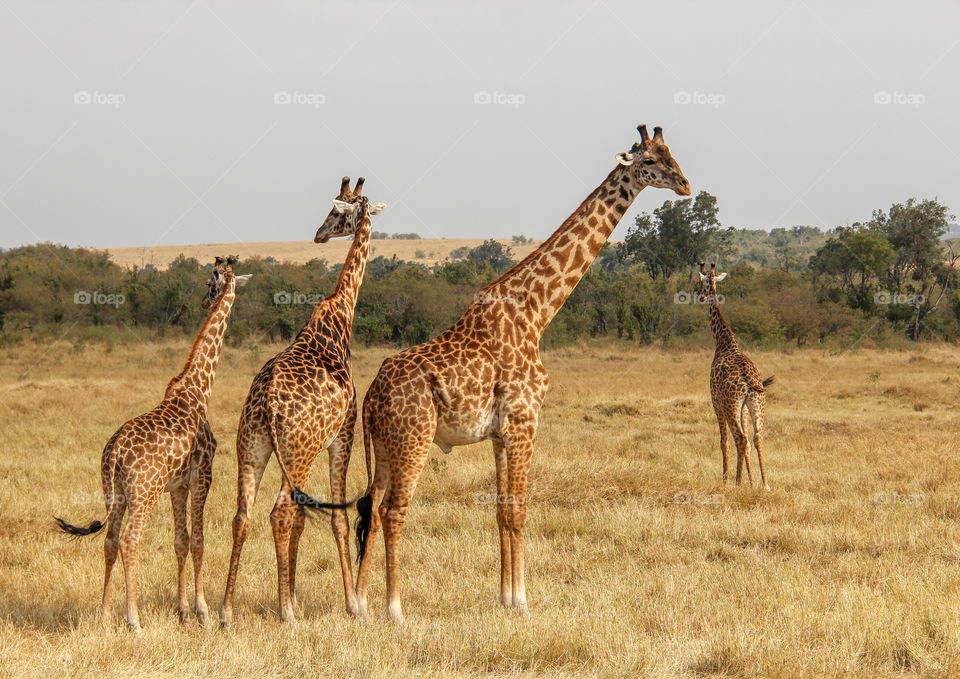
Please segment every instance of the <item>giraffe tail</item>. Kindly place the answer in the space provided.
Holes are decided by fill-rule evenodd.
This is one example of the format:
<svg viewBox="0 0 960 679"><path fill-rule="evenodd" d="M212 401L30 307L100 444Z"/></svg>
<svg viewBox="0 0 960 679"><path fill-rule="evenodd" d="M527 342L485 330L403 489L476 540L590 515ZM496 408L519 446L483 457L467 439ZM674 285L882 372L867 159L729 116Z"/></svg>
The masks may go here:
<svg viewBox="0 0 960 679"><path fill-rule="evenodd" d="M354 526L357 551L357 563L362 562L366 549L372 516L372 494L373 486L372 449L372 437L370 419L370 411L366 406L365 401L362 418L365 459L368 483L366 493L355 502L358 516Z"/></svg>
<svg viewBox="0 0 960 679"><path fill-rule="evenodd" d="M765 388L771 384L775 382L775 376L771 376L762 381L762 386Z"/></svg>
<svg viewBox="0 0 960 679"><path fill-rule="evenodd" d="M117 454L115 443L120 433L119 429L108 442L103 452L101 467L103 474L103 488L108 516L112 505L117 499L115 495L115 482L117 459ZM98 533L106 526L106 515L103 520L95 520L85 527L73 525L58 517L53 517L58 531L71 536L82 537Z"/></svg>
<svg viewBox="0 0 960 679"><path fill-rule="evenodd" d="M272 384L268 387L267 399L267 425L273 450L278 462L283 477L291 489L290 499L297 505L305 509L324 513L329 515L331 509L344 509L351 506L354 502L342 503L331 503L321 502L312 497L294 484L281 456L276 423L279 407L278 402L274 388Z"/></svg>

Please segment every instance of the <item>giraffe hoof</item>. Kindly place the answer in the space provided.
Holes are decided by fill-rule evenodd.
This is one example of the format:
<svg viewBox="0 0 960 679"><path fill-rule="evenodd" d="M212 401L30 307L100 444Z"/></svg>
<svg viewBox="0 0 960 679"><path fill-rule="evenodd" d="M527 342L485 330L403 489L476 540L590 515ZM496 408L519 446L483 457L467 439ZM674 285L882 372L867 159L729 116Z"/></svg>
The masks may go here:
<svg viewBox="0 0 960 679"><path fill-rule="evenodd" d="M386 612L388 619L398 624L403 624L405 620L400 607L399 603L388 605Z"/></svg>
<svg viewBox="0 0 960 679"><path fill-rule="evenodd" d="M768 492L772 491L771 490L771 488L768 484L764 486L764 490Z"/></svg>
<svg viewBox="0 0 960 679"><path fill-rule="evenodd" d="M230 627L232 620L232 610L225 609L221 609L219 613L219 624L222 629L226 629Z"/></svg>
<svg viewBox="0 0 960 679"><path fill-rule="evenodd" d="M128 630L132 633L138 635L142 635L143 631L139 623L128 623Z"/></svg>
<svg viewBox="0 0 960 679"><path fill-rule="evenodd" d="M515 608L518 614L522 616L529 616L530 614L529 608L526 602L518 604Z"/></svg>

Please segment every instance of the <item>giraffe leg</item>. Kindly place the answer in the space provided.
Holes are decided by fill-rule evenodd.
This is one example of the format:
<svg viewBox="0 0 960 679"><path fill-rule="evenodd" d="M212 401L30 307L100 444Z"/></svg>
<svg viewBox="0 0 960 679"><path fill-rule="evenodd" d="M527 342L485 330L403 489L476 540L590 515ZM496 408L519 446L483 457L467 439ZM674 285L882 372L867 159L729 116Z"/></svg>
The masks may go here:
<svg viewBox="0 0 960 679"><path fill-rule="evenodd" d="M241 441L238 434L238 508L233 523L233 545L224 596L219 615L221 625L227 626L232 622L233 600L241 551L249 532L250 524L250 513L268 460L273 451L265 439L260 441L259 445L247 446Z"/></svg>
<svg viewBox="0 0 960 679"><path fill-rule="evenodd" d="M138 634L141 630L137 604L136 581L136 575L139 545L149 514L156 502L156 498L152 498L152 502L130 507L131 515L122 531L120 551L125 573L127 622L129 629Z"/></svg>
<svg viewBox="0 0 960 679"><path fill-rule="evenodd" d="M763 452L762 439L764 423L765 398L763 394L759 394L748 401L749 408L754 427L754 446L757 452L762 486L764 490L769 491L771 487L766 483L763 459Z"/></svg>
<svg viewBox="0 0 960 679"><path fill-rule="evenodd" d="M515 415L503 428L502 434L507 445L508 493L505 499L508 509L512 572L512 606L525 615L528 611L525 591L524 568L524 544L523 533L526 519L527 507L526 502L529 470L536 433L536 418L517 419Z"/></svg>
<svg viewBox="0 0 960 679"><path fill-rule="evenodd" d="M376 464L371 495L371 517L364 556L359 563L356 581L356 590L357 600L361 616L366 614L369 573L375 539L382 525L381 512L390 480L389 463L384 454L382 444L375 439L373 443L376 454Z"/></svg>
<svg viewBox="0 0 960 679"><path fill-rule="evenodd" d="M332 502L341 504L346 502L346 478L353 442L356 418L356 404L355 399L338 435L328 449L329 457L329 470ZM345 605L348 614L355 616L361 614L354 585L348 538L349 534L349 526L346 509L336 509L332 511L331 526L339 556L344 589Z"/></svg>
<svg viewBox="0 0 960 679"><path fill-rule="evenodd" d="M289 542L288 551L289 585L291 605L294 610L297 608L296 586L296 574L299 543L305 524L306 515L304 510L301 508L294 513Z"/></svg>
<svg viewBox="0 0 960 679"><path fill-rule="evenodd" d="M391 455L391 460L395 466L391 471L391 483L389 492L380 508L383 528L386 559L387 617L396 622L403 622L403 616L398 584L399 576L399 555L402 532L409 504L415 490L420 473L426 463L433 437L432 432L429 437L414 444L405 456ZM403 466L402 470L397 467Z"/></svg>
<svg viewBox="0 0 960 679"><path fill-rule="evenodd" d="M743 441L743 457L750 486L753 487L751 465L749 455L749 439L747 435L748 431L747 413L748 408L745 400L739 411L739 425Z"/></svg>
<svg viewBox="0 0 960 679"><path fill-rule="evenodd" d="M742 471L746 455L746 438L739 424L739 416L727 418L727 425L732 432L737 453L736 485L740 485L742 481Z"/></svg>
<svg viewBox="0 0 960 679"><path fill-rule="evenodd" d="M209 610L204 596L203 575L204 533L204 509L212 479L212 464L218 442L209 431L209 438L205 438L202 444L197 476L191 489L191 549L194 572L195 586L195 607L198 620L203 627L210 627Z"/></svg>
<svg viewBox="0 0 960 679"><path fill-rule="evenodd" d="M122 521L127 505L123 502L117 502L111 506L108 514L106 534L104 545L105 561L105 569L101 617L104 622L108 619L111 584L111 576L115 562L119 552Z"/></svg>
<svg viewBox="0 0 960 679"><path fill-rule="evenodd" d="M728 480L729 441L729 432L724 420L718 417L718 421L720 433L720 444L722 456L722 479L724 484L726 484ZM739 477L739 464L738 466L738 479Z"/></svg>
<svg viewBox="0 0 960 679"><path fill-rule="evenodd" d="M278 593L281 621L290 623L296 619L291 598L290 581L290 539L297 514L304 510L294 504L290 496L292 489L284 480L277 500L270 515L271 526L273 531L278 571Z"/></svg>
<svg viewBox="0 0 960 679"><path fill-rule="evenodd" d="M508 470L506 448L502 441L494 441L493 445L496 468L497 493L495 503L500 542L501 579L500 601L503 606L512 607L513 601L512 584L513 580L512 569L511 544L509 521L509 507L505 501L509 493L508 480Z"/></svg>
<svg viewBox="0 0 960 679"><path fill-rule="evenodd" d="M180 622L185 623L188 617L190 610L187 588L187 571L186 566L190 543L190 537L188 533L187 512L188 489L184 487L174 489L170 493L174 522L174 548L177 560L178 576L178 609Z"/></svg>

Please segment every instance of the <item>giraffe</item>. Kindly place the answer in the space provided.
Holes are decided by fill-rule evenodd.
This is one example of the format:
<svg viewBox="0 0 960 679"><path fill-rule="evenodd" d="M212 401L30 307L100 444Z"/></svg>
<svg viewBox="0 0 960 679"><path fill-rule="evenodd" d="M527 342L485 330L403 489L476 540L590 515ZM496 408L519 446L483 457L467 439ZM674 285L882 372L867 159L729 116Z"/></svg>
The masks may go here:
<svg viewBox="0 0 960 679"><path fill-rule="evenodd" d="M222 626L228 626L232 620L234 594L241 550L249 531L251 510L266 466L272 454L276 455L283 476L281 488L270 516L277 558L280 613L283 622L294 620L297 553L305 518L302 507L333 510L331 521L340 561L347 612L358 614L348 544L349 527L346 514L345 487L356 419L356 397L350 362L350 341L354 312L369 253L372 225L369 217L385 209L384 203L368 204L367 196L361 196L364 178L360 177L351 192L348 177L344 177L333 208L315 235L316 244L334 237L353 235L353 240L333 293L316 304L309 321L288 348L267 362L253 380L241 415L237 436L238 476L238 506L233 525L233 546L220 619ZM328 452L332 503L320 503L299 490L309 477L314 460L325 448Z"/></svg>
<svg viewBox="0 0 960 679"><path fill-rule="evenodd" d="M175 551L178 563L179 620L186 622L190 612L187 590L186 558L188 550L192 553L195 582L195 608L200 623L206 627L210 621L203 591L202 563L203 553L203 511L212 476L212 463L217 444L207 420L207 406L222 345L237 287L246 283L250 276L235 276L232 268L237 259L217 257L201 306L209 311L182 371L168 383L162 402L152 410L126 422L110 438L102 453L101 473L106 509L106 519L93 521L88 527L78 527L56 518L60 530L68 534L82 536L97 533L106 527L104 580L102 610L105 619L109 608L111 575L118 551L122 557L126 587L126 618L129 629L141 632L136 594L136 574L139 544L150 514L164 492L170 492L175 526ZM191 494L192 536L187 529L187 498ZM131 514L124 526L122 520L127 509Z"/></svg>
<svg viewBox="0 0 960 679"><path fill-rule="evenodd" d="M583 276L640 190L647 186L670 188L680 195L689 195L691 188L663 140L660 126L649 139L645 125L638 126L641 140L617 155L617 165L566 221L533 253L478 293L470 307L452 327L431 341L407 349L385 360L364 399L363 422L368 482L367 493L358 500L357 542L358 554L357 596L361 610L365 612L372 541L382 524L386 548L387 617L399 622L403 619L398 586L399 544L407 510L432 443L448 454L451 447L492 440L497 482L496 511L500 537L501 577L500 603L526 613L523 530L525 522L528 473L537 430L540 408L548 387L548 376L539 358L539 341L543 332ZM375 474L371 469L371 447L375 455Z"/></svg>
<svg viewBox="0 0 960 679"><path fill-rule="evenodd" d="M748 411L754 427L754 446L757 452L762 484L765 490L771 490L765 479L762 449L762 440L765 410L765 388L775 381L773 376L761 381L759 372L750 358L743 353L730 326L721 314L715 284L727 277L726 273L715 274L715 264L711 264L709 274L705 268L705 264L701 262L699 276L701 285L700 296L707 301L711 328L716 344L716 348L710 371L711 400L719 424L724 484L728 476L728 452L729 448L728 431L732 432L737 450L736 484L741 483L744 462L751 487L753 483L748 451L747 426L747 415Z"/></svg>

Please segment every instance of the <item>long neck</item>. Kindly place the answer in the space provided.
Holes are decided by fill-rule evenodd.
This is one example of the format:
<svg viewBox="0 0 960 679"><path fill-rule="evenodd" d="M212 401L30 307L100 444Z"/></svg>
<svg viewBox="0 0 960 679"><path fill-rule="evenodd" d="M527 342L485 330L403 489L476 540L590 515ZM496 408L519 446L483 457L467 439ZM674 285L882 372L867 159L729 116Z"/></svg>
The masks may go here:
<svg viewBox="0 0 960 679"><path fill-rule="evenodd" d="M225 286L225 291L217 302L211 308L207 318L196 339L187 362L182 370L168 385L165 398L169 398L189 391L204 414L209 399L225 333L235 296L235 281L232 274L227 274L229 278Z"/></svg>
<svg viewBox="0 0 960 679"><path fill-rule="evenodd" d="M357 230L339 275L337 283L333 292L327 299L334 302L341 308L344 315L345 325L349 334L351 328L360 286L363 280L368 259L372 226L369 216L364 216ZM319 304L314 311L314 317L319 311ZM316 319L311 318L311 323Z"/></svg>
<svg viewBox="0 0 960 679"><path fill-rule="evenodd" d="M618 165L607 177L544 243L513 268L487 287L487 291L511 296L518 300L537 333L541 334L558 312L591 265L615 228L644 185L635 183L630 168Z"/></svg>
<svg viewBox="0 0 960 679"><path fill-rule="evenodd" d="M712 294L708 295L709 315L712 333L715 339L717 352L722 352L729 349L739 347L732 329L723 317L720 311L717 296L715 290Z"/></svg>

